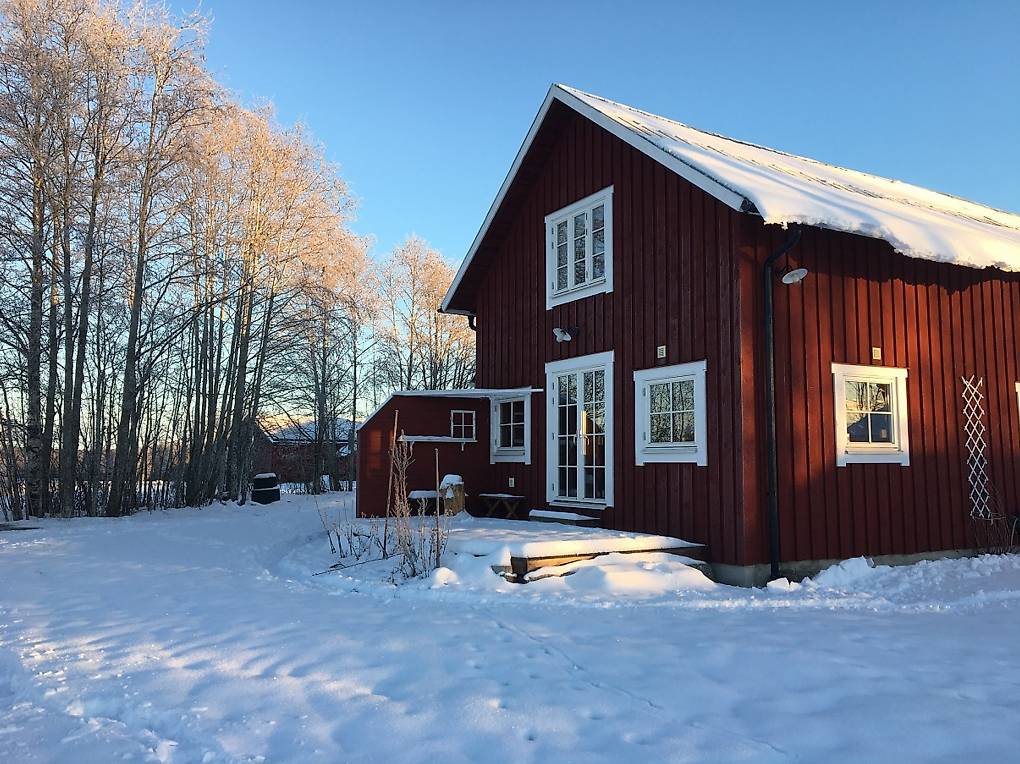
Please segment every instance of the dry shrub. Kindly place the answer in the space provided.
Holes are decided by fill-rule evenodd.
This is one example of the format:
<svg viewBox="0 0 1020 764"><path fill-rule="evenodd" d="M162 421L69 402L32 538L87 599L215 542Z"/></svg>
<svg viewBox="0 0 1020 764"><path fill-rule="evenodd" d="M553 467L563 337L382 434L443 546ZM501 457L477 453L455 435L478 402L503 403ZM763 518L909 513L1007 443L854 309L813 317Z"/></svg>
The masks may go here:
<svg viewBox="0 0 1020 764"><path fill-rule="evenodd" d="M431 502L427 499L421 499L413 502L409 497L407 482L408 469L413 462L413 444L405 441L398 441L394 444L392 462L394 491L391 515L395 532L395 552L400 558L395 575L405 580L425 576L441 564L442 555L445 550L449 531L449 515L444 508L444 502L437 498L435 504L435 521L430 523L429 512ZM439 490L437 477L436 493L438 498Z"/></svg>

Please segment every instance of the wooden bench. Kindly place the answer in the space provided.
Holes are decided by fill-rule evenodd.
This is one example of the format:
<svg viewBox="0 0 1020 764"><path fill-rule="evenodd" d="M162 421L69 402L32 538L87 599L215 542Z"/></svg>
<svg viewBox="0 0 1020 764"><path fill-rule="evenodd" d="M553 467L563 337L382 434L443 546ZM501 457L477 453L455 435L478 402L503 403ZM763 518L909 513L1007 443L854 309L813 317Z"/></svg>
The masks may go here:
<svg viewBox="0 0 1020 764"><path fill-rule="evenodd" d="M502 493L480 493L478 496L485 508L484 516L501 518L520 519L524 516L523 507L526 501L525 496Z"/></svg>

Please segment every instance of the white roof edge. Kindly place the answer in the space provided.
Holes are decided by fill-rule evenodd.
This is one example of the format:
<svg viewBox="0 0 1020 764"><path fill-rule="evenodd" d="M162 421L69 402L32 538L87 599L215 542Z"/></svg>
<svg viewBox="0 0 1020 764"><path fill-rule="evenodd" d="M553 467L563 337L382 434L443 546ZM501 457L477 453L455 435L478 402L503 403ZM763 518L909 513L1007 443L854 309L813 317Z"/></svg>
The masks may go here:
<svg viewBox="0 0 1020 764"><path fill-rule="evenodd" d="M357 424L356 430L360 430L362 426L372 419L395 397L449 397L472 398L489 398L494 399L519 396L543 392L543 388L523 387L517 388L495 388L491 389L473 388L446 390L403 390L393 391L376 409Z"/></svg>
<svg viewBox="0 0 1020 764"><path fill-rule="evenodd" d="M468 310L449 311L448 306L453 295L459 287L462 280L518 172L523 161L553 101L558 100L620 139L673 171L677 174L737 211L741 211L751 200L700 169L683 161L660 148L646 138L585 103L564 86L554 83L550 88L483 222L457 272L440 306L440 312L467 315L473 315Z"/></svg>
<svg viewBox="0 0 1020 764"><path fill-rule="evenodd" d="M550 88L507 174L492 203L484 220L458 270L440 306L440 312L447 312L449 303L460 283L491 223L518 171L544 119L559 87L554 83Z"/></svg>
<svg viewBox="0 0 1020 764"><path fill-rule="evenodd" d="M452 397L475 398L505 397L530 393L543 392L541 388L523 387L515 388L471 388L440 390L404 390L394 391L392 395L397 396L420 397Z"/></svg>

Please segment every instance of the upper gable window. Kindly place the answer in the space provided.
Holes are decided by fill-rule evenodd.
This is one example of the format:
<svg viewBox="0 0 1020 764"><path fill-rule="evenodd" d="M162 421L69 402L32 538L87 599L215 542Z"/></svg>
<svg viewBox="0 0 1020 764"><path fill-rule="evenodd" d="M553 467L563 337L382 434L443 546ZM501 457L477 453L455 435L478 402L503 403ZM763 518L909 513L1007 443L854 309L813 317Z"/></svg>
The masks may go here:
<svg viewBox="0 0 1020 764"><path fill-rule="evenodd" d="M612 186L546 216L545 221L547 240L547 308L595 294L612 291Z"/></svg>

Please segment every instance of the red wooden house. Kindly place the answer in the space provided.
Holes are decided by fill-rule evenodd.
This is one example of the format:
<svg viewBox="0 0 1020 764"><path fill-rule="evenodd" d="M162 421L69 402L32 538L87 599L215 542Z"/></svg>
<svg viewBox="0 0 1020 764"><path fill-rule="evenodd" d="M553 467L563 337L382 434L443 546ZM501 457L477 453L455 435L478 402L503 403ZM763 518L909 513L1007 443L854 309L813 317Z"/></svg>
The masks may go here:
<svg viewBox="0 0 1020 764"><path fill-rule="evenodd" d="M362 426L359 443L359 513L377 514L386 502L386 446L397 408L403 433L443 445L442 471L464 474L467 494L510 493L532 508L559 508L596 517L606 527L666 534L705 544L718 578L747 584L783 572L809 572L834 560L864 554L893 561L979 548L989 516L1001 523L1020 511L1020 217L939 193L718 136L563 86L552 86L441 308L468 317L477 332L477 391L396 395ZM968 449L965 427L984 427L979 460ZM434 473L431 448L414 478L428 487ZM963 407L968 384L983 393L980 413Z"/></svg>

